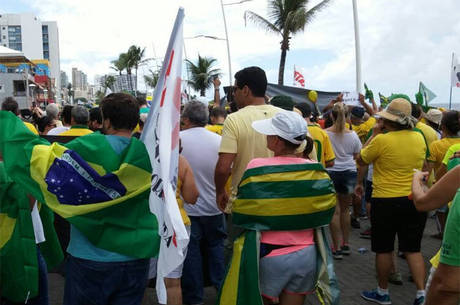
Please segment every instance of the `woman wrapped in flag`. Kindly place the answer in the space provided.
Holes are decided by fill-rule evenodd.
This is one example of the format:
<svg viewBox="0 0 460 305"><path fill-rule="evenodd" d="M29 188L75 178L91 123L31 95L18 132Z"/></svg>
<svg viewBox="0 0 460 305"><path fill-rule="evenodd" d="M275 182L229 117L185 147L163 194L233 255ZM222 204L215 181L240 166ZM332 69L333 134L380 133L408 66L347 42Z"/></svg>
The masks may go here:
<svg viewBox="0 0 460 305"><path fill-rule="evenodd" d="M305 151L313 149L313 140L307 136L307 124L300 115L291 111L284 111L276 114L273 118L254 122L252 126L257 132L267 135L267 147L274 152L274 157L253 159L249 164L239 185L238 194L232 210L233 223L246 229L244 233L235 240L232 260L219 295L219 304L237 305L242 304L270 304L274 302L281 304L302 305L307 295L316 291L323 304L338 304L338 292L329 249L322 227L329 223L334 212L336 202L334 189L331 180L321 164L297 156L296 150L306 142Z"/></svg>

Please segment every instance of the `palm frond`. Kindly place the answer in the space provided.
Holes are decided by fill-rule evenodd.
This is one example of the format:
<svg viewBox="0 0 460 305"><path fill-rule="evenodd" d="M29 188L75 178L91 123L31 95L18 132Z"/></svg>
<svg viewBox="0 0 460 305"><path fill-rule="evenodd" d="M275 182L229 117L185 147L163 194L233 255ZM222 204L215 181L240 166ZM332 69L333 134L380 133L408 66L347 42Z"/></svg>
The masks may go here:
<svg viewBox="0 0 460 305"><path fill-rule="evenodd" d="M331 4L332 0L323 0L323 1L319 3L315 6L306 12L306 24L308 24L316 17L318 13L327 7Z"/></svg>
<svg viewBox="0 0 460 305"><path fill-rule="evenodd" d="M307 12L305 8L301 8L303 9L297 9L299 10L289 12L288 16L286 19L285 25L285 29L289 31L290 33L294 34L300 31L303 31L307 22Z"/></svg>
<svg viewBox="0 0 460 305"><path fill-rule="evenodd" d="M280 29L275 25L263 17L251 11L245 11L244 16L245 22L248 20L260 27L263 28L269 32L277 33L279 34L280 33Z"/></svg>

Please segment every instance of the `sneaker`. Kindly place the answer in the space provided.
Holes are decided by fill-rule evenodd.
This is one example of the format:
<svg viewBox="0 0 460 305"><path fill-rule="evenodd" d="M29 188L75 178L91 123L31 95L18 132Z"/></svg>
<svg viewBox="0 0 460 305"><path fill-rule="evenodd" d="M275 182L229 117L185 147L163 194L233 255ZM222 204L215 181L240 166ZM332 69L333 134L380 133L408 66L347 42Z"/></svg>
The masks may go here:
<svg viewBox="0 0 460 305"><path fill-rule="evenodd" d="M414 301L413 305L419 305L424 304L425 300L425 297L423 296L419 296L421 297L416 298Z"/></svg>
<svg viewBox="0 0 460 305"><path fill-rule="evenodd" d="M378 290L374 290L370 291L363 291L360 296L366 300L378 303L379 304L385 305L389 305L392 304L390 298L389 294L384 295L380 295L377 291Z"/></svg>
<svg viewBox="0 0 460 305"><path fill-rule="evenodd" d="M395 285L403 285L402 277L400 272L393 272L395 273L391 273L388 280L389 282Z"/></svg>
<svg viewBox="0 0 460 305"><path fill-rule="evenodd" d="M364 231L360 232L360 237L366 239L371 239L371 229L370 227Z"/></svg>
<svg viewBox="0 0 460 305"><path fill-rule="evenodd" d="M351 220L351 224L352 228L359 229L361 228L360 225L359 221L356 218L352 217Z"/></svg>
<svg viewBox="0 0 460 305"><path fill-rule="evenodd" d="M343 255L341 250L336 250L338 251L333 251L332 254L333 258L337 260L339 260L343 259Z"/></svg>
<svg viewBox="0 0 460 305"><path fill-rule="evenodd" d="M344 245L342 246L340 251L341 251L343 255L347 255L347 256L351 254L351 250L349 246L350 245Z"/></svg>

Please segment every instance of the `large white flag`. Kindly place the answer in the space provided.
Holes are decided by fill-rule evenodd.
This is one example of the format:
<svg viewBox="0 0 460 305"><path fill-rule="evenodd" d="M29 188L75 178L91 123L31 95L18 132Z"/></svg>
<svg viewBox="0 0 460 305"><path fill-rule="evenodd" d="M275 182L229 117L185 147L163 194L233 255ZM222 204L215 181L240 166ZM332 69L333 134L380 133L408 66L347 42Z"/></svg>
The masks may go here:
<svg viewBox="0 0 460 305"><path fill-rule="evenodd" d="M460 65L456 56L455 54L453 57L451 76L452 87L455 87L460 88Z"/></svg>
<svg viewBox="0 0 460 305"><path fill-rule="evenodd" d="M156 287L159 303L166 304L166 289L164 283L164 277L179 266L184 261L183 251L188 245L189 238L182 220L175 195L177 184L179 149L179 140L181 93L182 55L183 45L183 27L184 11L181 7L178 12L167 50L158 82L155 90L151 108L142 134L141 139L145 144L150 157L153 171L150 197L149 201L151 212L157 216L159 232L161 237L160 248L157 266L157 280Z"/></svg>

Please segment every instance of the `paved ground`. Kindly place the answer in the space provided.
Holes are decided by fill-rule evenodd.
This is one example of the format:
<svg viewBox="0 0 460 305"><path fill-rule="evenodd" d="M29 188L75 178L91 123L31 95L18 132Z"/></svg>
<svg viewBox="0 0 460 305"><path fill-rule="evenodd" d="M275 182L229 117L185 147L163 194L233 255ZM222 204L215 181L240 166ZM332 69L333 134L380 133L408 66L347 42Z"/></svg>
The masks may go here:
<svg viewBox="0 0 460 305"><path fill-rule="evenodd" d="M364 289L372 289L376 287L374 260L375 256L371 251L364 254L358 253L357 249L363 247L370 249L370 240L362 239L359 238L359 230L353 229L351 233L351 240L352 254L341 261L335 261L335 267L341 291L341 305L356 305L373 304L362 299L359 295L360 291ZM403 276L404 284L401 286L389 285L390 293L392 301L394 305L411 305L414 299L416 290L414 284L408 280L410 274L406 261L398 257L397 261L398 267ZM433 219L428 219L422 243L423 254L427 263L427 270L429 270L428 260L436 253L440 246L440 240L434 239L429 236L435 232L435 224ZM58 305L62 304L64 279L59 274L49 274L50 305ZM153 288L148 288L144 300L143 305L150 305L157 304L155 294ZM205 305L215 304L216 292L211 288L205 289ZM318 304L317 300L310 298L306 300L305 304ZM361 221L362 227L367 226L368 221Z"/></svg>

